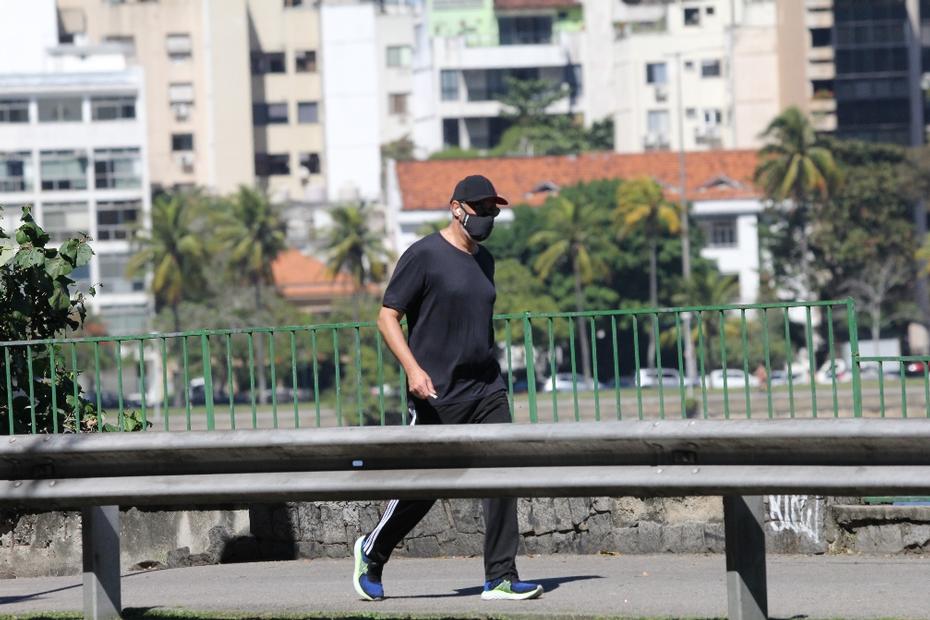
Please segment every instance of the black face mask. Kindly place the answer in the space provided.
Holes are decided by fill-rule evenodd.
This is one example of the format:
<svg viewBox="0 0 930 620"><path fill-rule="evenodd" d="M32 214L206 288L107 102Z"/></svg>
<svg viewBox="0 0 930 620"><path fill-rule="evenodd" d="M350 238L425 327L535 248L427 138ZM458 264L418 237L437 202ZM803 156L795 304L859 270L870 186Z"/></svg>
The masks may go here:
<svg viewBox="0 0 930 620"><path fill-rule="evenodd" d="M474 241L479 242L486 240L490 235L492 231L494 223L494 216L482 216L463 213L460 222L468 234Z"/></svg>

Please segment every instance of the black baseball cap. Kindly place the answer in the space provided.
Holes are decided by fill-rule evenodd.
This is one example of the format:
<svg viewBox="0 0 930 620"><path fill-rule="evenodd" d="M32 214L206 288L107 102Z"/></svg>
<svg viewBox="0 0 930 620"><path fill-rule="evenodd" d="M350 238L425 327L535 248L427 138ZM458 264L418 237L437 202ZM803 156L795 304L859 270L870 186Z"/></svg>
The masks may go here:
<svg viewBox="0 0 930 620"><path fill-rule="evenodd" d="M456 185L451 200L469 203L476 202L493 197L497 205L506 205L510 203L503 197L498 195L492 183L487 178L482 175L470 175L461 180Z"/></svg>

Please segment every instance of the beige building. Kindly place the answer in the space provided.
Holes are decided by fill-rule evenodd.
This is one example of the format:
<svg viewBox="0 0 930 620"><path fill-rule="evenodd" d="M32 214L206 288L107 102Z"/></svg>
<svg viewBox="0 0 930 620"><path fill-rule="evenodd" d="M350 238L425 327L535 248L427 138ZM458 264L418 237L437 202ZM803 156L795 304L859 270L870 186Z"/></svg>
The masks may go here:
<svg viewBox="0 0 930 620"><path fill-rule="evenodd" d="M297 0L175 0L145 1L57 0L64 41L90 43L119 42L134 48L134 62L145 68L151 179L154 187L201 186L220 193L232 192L238 185L258 183L265 186L274 199L283 202L312 200L322 193L313 187L322 185L321 164L323 150L318 63L319 15L314 3Z"/></svg>

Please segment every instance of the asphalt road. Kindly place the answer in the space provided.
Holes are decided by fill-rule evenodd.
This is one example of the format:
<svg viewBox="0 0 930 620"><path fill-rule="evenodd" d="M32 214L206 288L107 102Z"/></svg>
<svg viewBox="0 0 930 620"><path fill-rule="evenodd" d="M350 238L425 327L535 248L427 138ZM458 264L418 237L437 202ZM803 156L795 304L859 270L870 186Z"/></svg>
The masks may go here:
<svg viewBox="0 0 930 620"><path fill-rule="evenodd" d="M180 607L197 610L272 613L403 614L451 617L501 616L642 617L721 617L727 615L724 558L719 555L585 556L526 556L518 559L522 578L541 582L547 590L541 599L532 601L480 601L481 558L397 559L385 569L387 600L373 603L359 601L350 585L351 561L327 559L198 567L128 574L122 581L124 607ZM770 617L779 618L930 618L929 559L916 557L806 556L769 556L768 563ZM82 610L82 596L80 576L0 580L0 613Z"/></svg>

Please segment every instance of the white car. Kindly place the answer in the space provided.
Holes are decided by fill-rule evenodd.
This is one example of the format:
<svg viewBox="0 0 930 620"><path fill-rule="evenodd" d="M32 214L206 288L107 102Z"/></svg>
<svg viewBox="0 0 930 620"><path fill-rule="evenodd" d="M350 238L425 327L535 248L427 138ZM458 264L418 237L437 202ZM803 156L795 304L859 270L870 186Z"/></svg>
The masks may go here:
<svg viewBox="0 0 930 620"><path fill-rule="evenodd" d="M676 369L668 368L662 368L660 369L640 369L639 374L639 383L640 387L647 388L658 387L660 383L664 387L680 387L680 375Z"/></svg>
<svg viewBox="0 0 930 620"><path fill-rule="evenodd" d="M781 386L788 385L788 375L787 370L772 370L770 382L772 386ZM795 369L792 369L791 378L792 385L801 385L809 383L809 375L805 370Z"/></svg>
<svg viewBox="0 0 930 620"><path fill-rule="evenodd" d="M728 368L726 371L726 389L744 388L746 383L747 376L742 369ZM717 369L708 374L706 383L708 388L717 389L724 389L724 369ZM750 387L758 387L759 383L758 379L752 375L748 375L748 383Z"/></svg>
<svg viewBox="0 0 930 620"><path fill-rule="evenodd" d="M559 373L555 374L554 389L555 392L573 391L573 382L577 384L577 391L594 391L595 387L599 390L606 389L603 383L598 383L596 387L592 379L587 379L581 375L573 375L570 373ZM552 377L546 377L542 382L542 392L553 392L553 381Z"/></svg>

